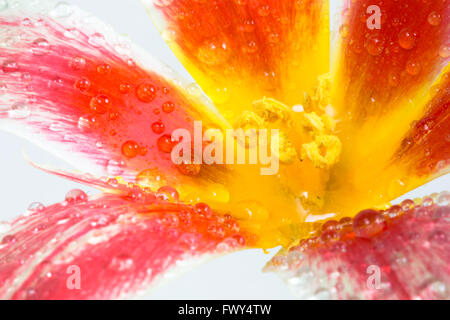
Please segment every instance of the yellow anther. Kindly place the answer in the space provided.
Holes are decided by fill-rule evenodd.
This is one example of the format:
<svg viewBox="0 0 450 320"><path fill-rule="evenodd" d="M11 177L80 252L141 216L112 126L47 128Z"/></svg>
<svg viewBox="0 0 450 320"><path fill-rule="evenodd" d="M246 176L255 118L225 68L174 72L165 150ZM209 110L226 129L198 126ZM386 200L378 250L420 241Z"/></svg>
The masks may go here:
<svg viewBox="0 0 450 320"><path fill-rule="evenodd" d="M291 109L284 104L272 98L268 98L264 97L265 98L253 102L253 107L256 113L266 122L273 123L278 121L282 121L284 125L290 126L291 116Z"/></svg>
<svg viewBox="0 0 450 320"><path fill-rule="evenodd" d="M237 128L245 130L252 129L259 129L264 127L264 119L254 112L250 111L243 111L241 115L236 122L234 127Z"/></svg>
<svg viewBox="0 0 450 320"><path fill-rule="evenodd" d="M325 125L321 117L316 114L315 112L310 112L312 113L302 113L303 118L302 121L302 125L306 130L310 131L314 134L315 133L323 133L325 129Z"/></svg>
<svg viewBox="0 0 450 320"><path fill-rule="evenodd" d="M297 157L297 153L293 145L288 136L285 132L281 131L278 133L279 143L279 148L274 148L271 150L274 154L280 161L281 163L288 164L292 163Z"/></svg>
<svg viewBox="0 0 450 320"><path fill-rule="evenodd" d="M302 158L304 159L309 158L317 168L329 168L338 161L342 148L342 144L338 137L331 135L318 135L313 142L302 145Z"/></svg>

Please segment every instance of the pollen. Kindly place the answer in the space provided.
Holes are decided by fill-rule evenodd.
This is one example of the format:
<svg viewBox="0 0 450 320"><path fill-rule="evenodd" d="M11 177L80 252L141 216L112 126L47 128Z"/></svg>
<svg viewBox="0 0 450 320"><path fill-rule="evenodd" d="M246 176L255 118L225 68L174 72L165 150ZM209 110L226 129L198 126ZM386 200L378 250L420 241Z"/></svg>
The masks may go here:
<svg viewBox="0 0 450 320"><path fill-rule="evenodd" d="M317 168L327 169L338 162L342 147L342 143L336 136L332 135L318 135L312 143L303 144L302 149L302 159L306 158L310 159Z"/></svg>

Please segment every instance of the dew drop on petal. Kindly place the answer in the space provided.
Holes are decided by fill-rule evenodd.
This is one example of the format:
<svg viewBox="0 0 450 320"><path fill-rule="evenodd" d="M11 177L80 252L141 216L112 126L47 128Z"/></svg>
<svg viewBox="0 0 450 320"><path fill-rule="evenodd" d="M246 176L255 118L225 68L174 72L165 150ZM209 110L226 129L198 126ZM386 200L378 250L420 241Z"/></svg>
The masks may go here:
<svg viewBox="0 0 450 320"><path fill-rule="evenodd" d="M354 219L353 224L353 228L356 235L361 238L370 238L385 230L386 226L386 221L383 215L379 212L375 210L369 209L368 210L364 210L359 213Z"/></svg>
<svg viewBox="0 0 450 320"><path fill-rule="evenodd" d="M172 102L169 101L164 103L163 102L162 109L165 113L170 113L174 111L175 109L175 104Z"/></svg>
<svg viewBox="0 0 450 320"><path fill-rule="evenodd" d="M156 95L156 89L153 85L146 83L142 83L144 84L139 85L136 90L136 95L139 100L145 103L147 103L151 102L155 99Z"/></svg>
<svg viewBox="0 0 450 320"><path fill-rule="evenodd" d="M154 122L151 127L153 132L156 134L160 134L164 132L165 128L164 124L160 121L156 121L158 122Z"/></svg>
<svg viewBox="0 0 450 320"><path fill-rule="evenodd" d="M78 80L75 83L75 88L76 88L82 92L84 93L88 92L92 85L90 80L83 78Z"/></svg>
<svg viewBox="0 0 450 320"><path fill-rule="evenodd" d="M73 204L82 202L87 201L88 197L87 194L83 191L79 189L73 189L66 194L65 201L70 204Z"/></svg>
<svg viewBox="0 0 450 320"><path fill-rule="evenodd" d="M9 222L1 221L0 222L0 234L9 232L11 229L11 224Z"/></svg>
<svg viewBox="0 0 450 320"><path fill-rule="evenodd" d="M122 145L122 153L125 157L129 158L133 158L137 156L139 153L139 146L137 142L131 140L126 142Z"/></svg>
<svg viewBox="0 0 450 320"><path fill-rule="evenodd" d="M166 195L165 199L163 200L167 200L178 201L179 199L179 195L177 191L177 190L172 187L168 186L164 186L160 188L157 190L158 195Z"/></svg>
<svg viewBox="0 0 450 320"><path fill-rule="evenodd" d="M368 53L373 56L377 56L381 54L383 52L384 48L384 39L378 36L373 36L369 38L368 38L365 45Z"/></svg>
<svg viewBox="0 0 450 320"><path fill-rule="evenodd" d="M42 38L37 38L39 39L34 40L32 44L32 48L31 50L34 55L38 56L42 56L48 54L50 47L49 43L46 39Z"/></svg>
<svg viewBox="0 0 450 320"><path fill-rule="evenodd" d="M442 58L446 59L446 58L450 57L450 45L446 44L446 45L441 46L439 50L439 56Z"/></svg>
<svg viewBox="0 0 450 320"><path fill-rule="evenodd" d="M38 202L34 202L30 204L27 209L30 212L39 212L44 210L45 208L45 207L42 203Z"/></svg>
<svg viewBox="0 0 450 320"><path fill-rule="evenodd" d="M157 146L160 151L164 153L171 153L176 143L172 139L171 135L167 134L166 134L162 136L157 140Z"/></svg>
<svg viewBox="0 0 450 320"><path fill-rule="evenodd" d="M15 60L9 59L5 61L4 61L2 65L2 69L4 73L9 73L16 72L19 70L19 66L17 62Z"/></svg>
<svg viewBox="0 0 450 320"><path fill-rule="evenodd" d="M427 19L429 24L433 26L437 26L440 25L441 21L441 17L440 14L434 11L429 14Z"/></svg>
<svg viewBox="0 0 450 320"><path fill-rule="evenodd" d="M86 65L86 61L84 58L80 57L76 57L72 59L71 59L69 63L69 67L74 70L76 71L84 69Z"/></svg>
<svg viewBox="0 0 450 320"><path fill-rule="evenodd" d="M231 51L229 45L226 40L220 39L216 39L210 40L204 42L199 48L197 54L198 59L205 64L211 66L216 66L221 65L227 62L231 55Z"/></svg>
<svg viewBox="0 0 450 320"><path fill-rule="evenodd" d="M108 95L101 94L92 98L90 102L90 110L98 114L104 114L107 112L111 105L111 100Z"/></svg>
<svg viewBox="0 0 450 320"><path fill-rule="evenodd" d="M17 238L13 235L7 235L2 238L1 244L11 244L17 242Z"/></svg>
<svg viewBox="0 0 450 320"><path fill-rule="evenodd" d="M421 64L415 61L411 61L407 63L406 68L407 73L413 76L417 75L419 74L421 70Z"/></svg>
<svg viewBox="0 0 450 320"><path fill-rule="evenodd" d="M9 117L13 119L24 119L29 117L31 113L28 107L25 103L20 102L16 102L18 103L13 104L11 108L8 112Z"/></svg>
<svg viewBox="0 0 450 320"><path fill-rule="evenodd" d="M90 44L95 47L101 47L105 45L106 44L106 40L104 36L100 33L95 33L90 36L88 41L89 43Z"/></svg>
<svg viewBox="0 0 450 320"><path fill-rule="evenodd" d="M401 30L398 36L398 44L404 49L409 50L413 48L416 44L417 38L417 34L407 29L402 29L404 30Z"/></svg>
<svg viewBox="0 0 450 320"><path fill-rule="evenodd" d="M126 254L121 254L112 258L112 259L109 265L109 268L116 271L121 272L132 269L134 266L134 262L131 256L130 256Z"/></svg>

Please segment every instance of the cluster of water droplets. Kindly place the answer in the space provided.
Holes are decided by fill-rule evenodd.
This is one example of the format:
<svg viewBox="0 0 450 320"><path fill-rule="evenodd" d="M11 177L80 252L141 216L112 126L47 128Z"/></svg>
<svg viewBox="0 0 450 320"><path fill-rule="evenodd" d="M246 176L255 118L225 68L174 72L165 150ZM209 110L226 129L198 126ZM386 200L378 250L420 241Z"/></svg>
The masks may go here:
<svg viewBox="0 0 450 320"><path fill-rule="evenodd" d="M409 241L417 241L420 237L424 247L430 249L431 245L441 246L450 239L445 231L430 225L448 222L449 216L450 192L444 191L419 199L412 200L408 199L385 210L363 210L353 218L344 218L339 221L329 221L322 225L321 229L310 238L302 240L298 245L292 247L283 254L275 256L266 268L279 272L297 296L304 299L336 299L344 296L348 298L354 290L351 283L357 280L354 274L340 268L336 261L348 251L347 246L362 238L367 240L376 239L377 235L389 229L391 224L400 223L398 224L412 223L417 224L422 222L425 231L423 237L411 232L396 236L403 237L408 236ZM415 293L415 297L419 299L441 299L449 296L450 290L445 282L428 270L429 276L423 275L424 280L419 293ZM414 262L410 260L411 253L403 253L399 251L392 254L390 268L400 271ZM375 294L378 298L386 297L393 292L390 283L381 283L382 290L355 292L353 298L365 299ZM334 256L335 260L328 258Z"/></svg>

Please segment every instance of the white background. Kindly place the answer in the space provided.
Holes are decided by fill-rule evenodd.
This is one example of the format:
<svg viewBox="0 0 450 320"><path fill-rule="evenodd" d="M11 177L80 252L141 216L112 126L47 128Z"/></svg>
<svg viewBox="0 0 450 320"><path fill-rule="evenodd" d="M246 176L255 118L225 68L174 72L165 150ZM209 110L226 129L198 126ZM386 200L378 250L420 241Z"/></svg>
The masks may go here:
<svg viewBox="0 0 450 320"><path fill-rule="evenodd" d="M200 266L185 275L178 278L153 292L148 298L159 299L289 299L293 297L278 277L272 274L265 274L260 271L265 264L275 252L273 249L271 254L265 254L260 250L252 250L223 257ZM8 220L24 212L30 203L38 201L48 205L62 200L66 192L73 188L81 188L90 191L81 186L39 171L25 162L22 152L24 150L35 161L41 164L51 164L52 166L68 168L67 164L49 155L21 139L0 131L0 220ZM138 0L72 0L71 2L92 13L113 26L117 32L128 35L130 39L173 68L189 79L189 76L160 37L147 14ZM409 195L413 197L428 194L450 188L450 175L436 180Z"/></svg>

